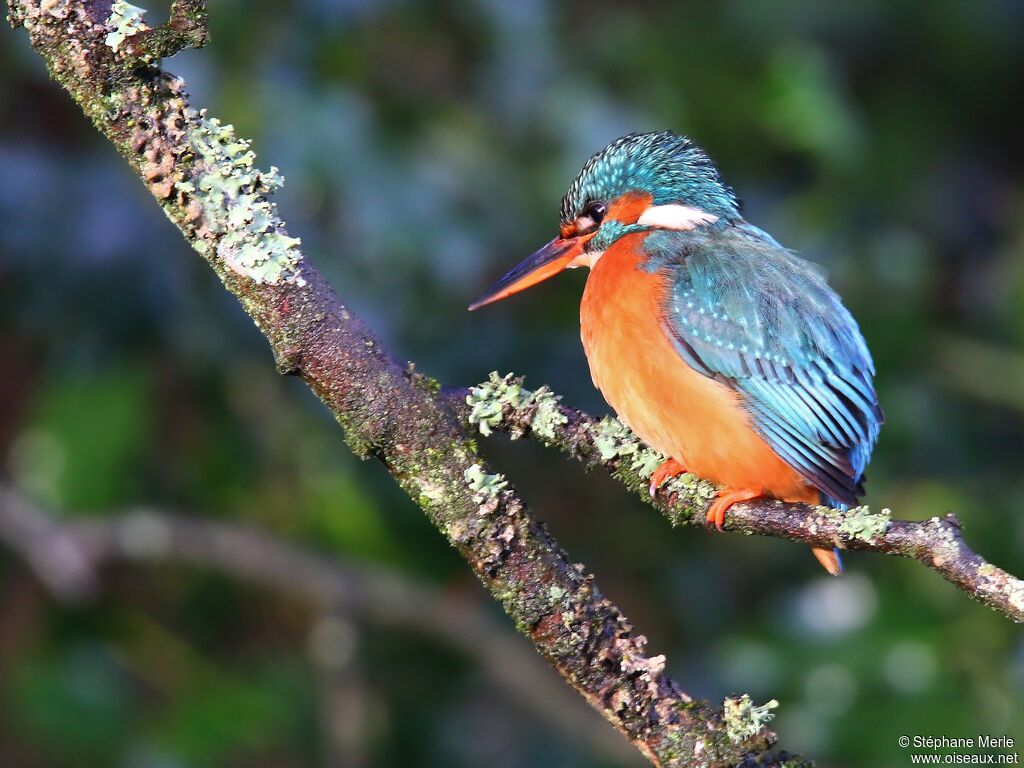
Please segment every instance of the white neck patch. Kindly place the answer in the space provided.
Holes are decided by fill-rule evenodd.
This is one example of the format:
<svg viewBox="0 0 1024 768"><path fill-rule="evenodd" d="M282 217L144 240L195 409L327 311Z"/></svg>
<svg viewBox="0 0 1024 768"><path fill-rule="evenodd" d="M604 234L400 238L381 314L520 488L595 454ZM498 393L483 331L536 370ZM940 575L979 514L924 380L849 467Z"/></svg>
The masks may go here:
<svg viewBox="0 0 1024 768"><path fill-rule="evenodd" d="M585 267L592 269L597 262L603 255L604 251L599 251L585 252L576 257L566 268L573 269L581 267Z"/></svg>
<svg viewBox="0 0 1024 768"><path fill-rule="evenodd" d="M637 220L638 224L664 229L679 230L690 230L702 224L709 224L718 220L718 216L694 207L677 204L668 204L648 207Z"/></svg>
<svg viewBox="0 0 1024 768"><path fill-rule="evenodd" d="M718 216L694 207L677 204L668 204L648 207L635 223L655 228L686 231L691 230L700 225L713 223L718 220ZM586 267L592 269L604 254L603 251L585 252L576 257L566 268L572 268Z"/></svg>

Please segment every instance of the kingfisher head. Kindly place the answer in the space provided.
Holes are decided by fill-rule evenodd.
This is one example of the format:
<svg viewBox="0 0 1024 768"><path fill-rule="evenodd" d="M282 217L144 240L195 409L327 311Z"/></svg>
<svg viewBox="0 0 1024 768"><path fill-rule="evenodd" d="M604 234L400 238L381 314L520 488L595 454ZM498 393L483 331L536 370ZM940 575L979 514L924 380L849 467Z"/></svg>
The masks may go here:
<svg viewBox="0 0 1024 768"><path fill-rule="evenodd" d="M685 137L669 131L630 135L615 140L590 158L570 186L560 205L560 234L511 270L488 290L483 297L470 306L471 310L518 292L569 268L580 266L592 267L607 248L623 235L658 229L685 230L739 217L739 203L730 187L725 184L707 154Z"/></svg>

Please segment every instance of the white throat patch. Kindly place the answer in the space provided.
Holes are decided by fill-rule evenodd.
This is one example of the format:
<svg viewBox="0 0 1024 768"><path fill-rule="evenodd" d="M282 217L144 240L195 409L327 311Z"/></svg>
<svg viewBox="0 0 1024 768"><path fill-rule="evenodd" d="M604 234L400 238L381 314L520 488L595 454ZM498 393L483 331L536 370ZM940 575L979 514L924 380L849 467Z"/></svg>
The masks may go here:
<svg viewBox="0 0 1024 768"><path fill-rule="evenodd" d="M655 228L684 231L693 229L699 225L712 223L718 220L718 216L694 207L677 204L668 204L648 207L637 220L637 224ZM603 251L585 252L576 257L567 267L571 269L581 267L586 267L592 269L604 253Z"/></svg>
<svg viewBox="0 0 1024 768"><path fill-rule="evenodd" d="M709 224L718 220L718 216L694 207L677 204L668 204L648 207L637 220L638 224L658 228L676 230L690 230L701 224Z"/></svg>
<svg viewBox="0 0 1024 768"><path fill-rule="evenodd" d="M592 269L597 262L603 255L605 251L601 251L585 252L578 256L569 264L567 268L572 269L582 267L586 267Z"/></svg>

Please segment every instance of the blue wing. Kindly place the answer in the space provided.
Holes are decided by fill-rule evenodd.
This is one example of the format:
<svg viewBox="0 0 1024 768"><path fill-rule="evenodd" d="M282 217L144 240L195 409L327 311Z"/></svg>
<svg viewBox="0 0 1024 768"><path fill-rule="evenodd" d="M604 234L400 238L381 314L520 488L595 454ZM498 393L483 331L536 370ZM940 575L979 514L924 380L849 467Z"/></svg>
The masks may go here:
<svg viewBox="0 0 1024 768"><path fill-rule="evenodd" d="M831 502L851 506L863 492L861 481L883 419L873 383L874 366L858 326L816 267L789 252L763 231L745 224L695 233L658 231L647 236L648 269L666 275L669 282L663 320L666 332L685 361L702 374L713 377L740 393L756 428L778 454Z"/></svg>

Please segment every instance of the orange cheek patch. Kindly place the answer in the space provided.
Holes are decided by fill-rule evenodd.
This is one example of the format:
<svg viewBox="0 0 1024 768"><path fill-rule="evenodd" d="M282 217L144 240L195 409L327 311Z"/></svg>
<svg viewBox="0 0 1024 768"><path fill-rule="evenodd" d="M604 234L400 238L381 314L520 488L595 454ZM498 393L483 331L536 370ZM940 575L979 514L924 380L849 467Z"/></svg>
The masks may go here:
<svg viewBox="0 0 1024 768"><path fill-rule="evenodd" d="M648 207L649 208L653 200L652 196L648 193L631 192L624 195L613 203L609 208L606 219L613 219L626 224L634 224Z"/></svg>

